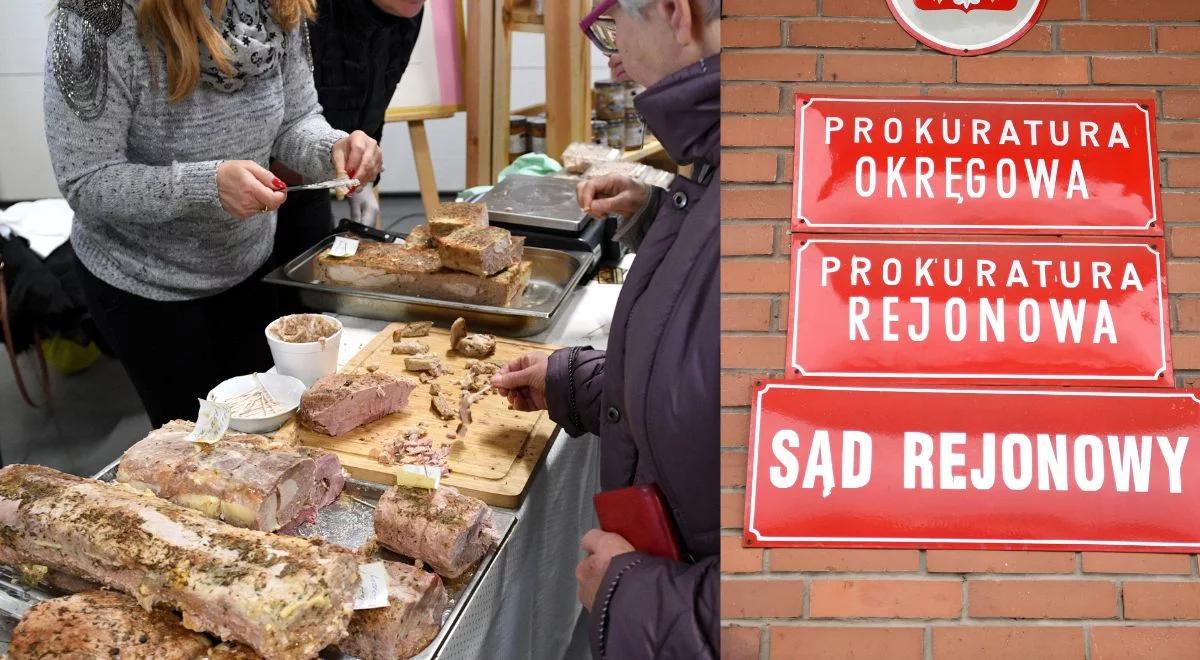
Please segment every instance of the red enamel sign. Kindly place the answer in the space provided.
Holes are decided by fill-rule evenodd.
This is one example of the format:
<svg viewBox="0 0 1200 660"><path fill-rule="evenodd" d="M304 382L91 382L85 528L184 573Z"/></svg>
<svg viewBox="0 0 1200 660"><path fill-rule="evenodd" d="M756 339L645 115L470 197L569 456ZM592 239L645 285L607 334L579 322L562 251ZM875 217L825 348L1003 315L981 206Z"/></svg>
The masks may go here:
<svg viewBox="0 0 1200 660"><path fill-rule="evenodd" d="M1162 235L1153 102L842 98L798 98L793 231L871 232L876 233L958 231L984 233Z"/></svg>
<svg viewBox="0 0 1200 660"><path fill-rule="evenodd" d="M1077 390L867 388L776 381L759 384L753 402L744 540L754 546L888 547L1097 550L1197 552L1200 548L1200 446L1193 440L1200 428L1200 402L1193 393L1167 390Z"/></svg>
<svg viewBox="0 0 1200 660"><path fill-rule="evenodd" d="M887 0L890 9L897 22L913 37L935 50L954 55L979 55L997 51L1019 41L1036 23L1049 0Z"/></svg>
<svg viewBox="0 0 1200 660"><path fill-rule="evenodd" d="M789 376L923 380L930 382L1021 384L1170 385L1173 381L1169 351L1163 243L1162 239L1023 239L1013 238L963 239L914 236L909 239L859 236L794 235L788 333Z"/></svg>

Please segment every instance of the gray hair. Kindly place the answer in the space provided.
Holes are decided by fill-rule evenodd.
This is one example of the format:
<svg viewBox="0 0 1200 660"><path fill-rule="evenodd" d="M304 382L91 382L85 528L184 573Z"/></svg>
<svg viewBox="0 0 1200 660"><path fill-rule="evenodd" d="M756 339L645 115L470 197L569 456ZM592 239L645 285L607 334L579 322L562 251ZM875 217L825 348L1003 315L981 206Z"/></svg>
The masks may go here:
<svg viewBox="0 0 1200 660"><path fill-rule="evenodd" d="M703 21L707 24L720 19L721 11L721 0L691 0L695 3L698 3L703 13ZM619 0L620 6L628 12L640 17L644 16L644 10L656 0Z"/></svg>

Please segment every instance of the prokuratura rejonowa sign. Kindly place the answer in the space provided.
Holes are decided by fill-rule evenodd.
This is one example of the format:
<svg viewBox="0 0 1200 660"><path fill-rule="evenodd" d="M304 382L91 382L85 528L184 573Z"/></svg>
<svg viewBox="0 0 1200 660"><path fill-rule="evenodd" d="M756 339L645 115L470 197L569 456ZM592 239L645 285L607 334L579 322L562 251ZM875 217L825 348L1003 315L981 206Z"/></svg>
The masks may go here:
<svg viewBox="0 0 1200 660"><path fill-rule="evenodd" d="M850 98L797 96L794 231L861 232L885 233L947 231L983 233L1162 235L1153 103L1145 102Z"/></svg>

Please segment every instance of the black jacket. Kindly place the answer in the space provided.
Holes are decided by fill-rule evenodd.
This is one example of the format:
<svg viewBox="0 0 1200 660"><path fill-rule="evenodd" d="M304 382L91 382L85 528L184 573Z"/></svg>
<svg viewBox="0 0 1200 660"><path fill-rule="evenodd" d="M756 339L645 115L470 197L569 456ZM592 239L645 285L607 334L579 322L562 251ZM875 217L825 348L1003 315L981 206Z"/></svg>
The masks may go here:
<svg viewBox="0 0 1200 660"><path fill-rule="evenodd" d="M415 46L424 12L412 19L396 17L379 10L371 0L317 0L318 18L309 28L314 67L314 79L324 116L333 127L348 132L362 130L376 140L381 141L385 112L407 66Z"/></svg>

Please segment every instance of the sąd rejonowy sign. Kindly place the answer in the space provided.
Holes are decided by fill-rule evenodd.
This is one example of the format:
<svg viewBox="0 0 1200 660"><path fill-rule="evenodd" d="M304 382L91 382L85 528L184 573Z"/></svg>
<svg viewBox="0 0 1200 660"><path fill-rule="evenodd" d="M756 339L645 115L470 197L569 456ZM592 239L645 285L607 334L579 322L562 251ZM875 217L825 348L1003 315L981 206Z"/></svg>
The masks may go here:
<svg viewBox="0 0 1200 660"><path fill-rule="evenodd" d="M865 387L773 381L758 384L752 403L744 541L751 546L858 547L1102 550L1192 552L1200 551L1200 451L1192 436L1200 427L1200 402L1192 392L1115 389L1111 390Z"/></svg>
<svg viewBox="0 0 1200 660"><path fill-rule="evenodd" d="M1162 239L1104 238L976 238L794 235L787 349L790 376L835 378L918 379L926 383L1065 384L1168 386L1172 383Z"/></svg>
<svg viewBox="0 0 1200 660"><path fill-rule="evenodd" d="M987 100L806 97L798 94L793 231L871 232L875 233L961 231L985 233L1162 235L1153 102Z"/></svg>

